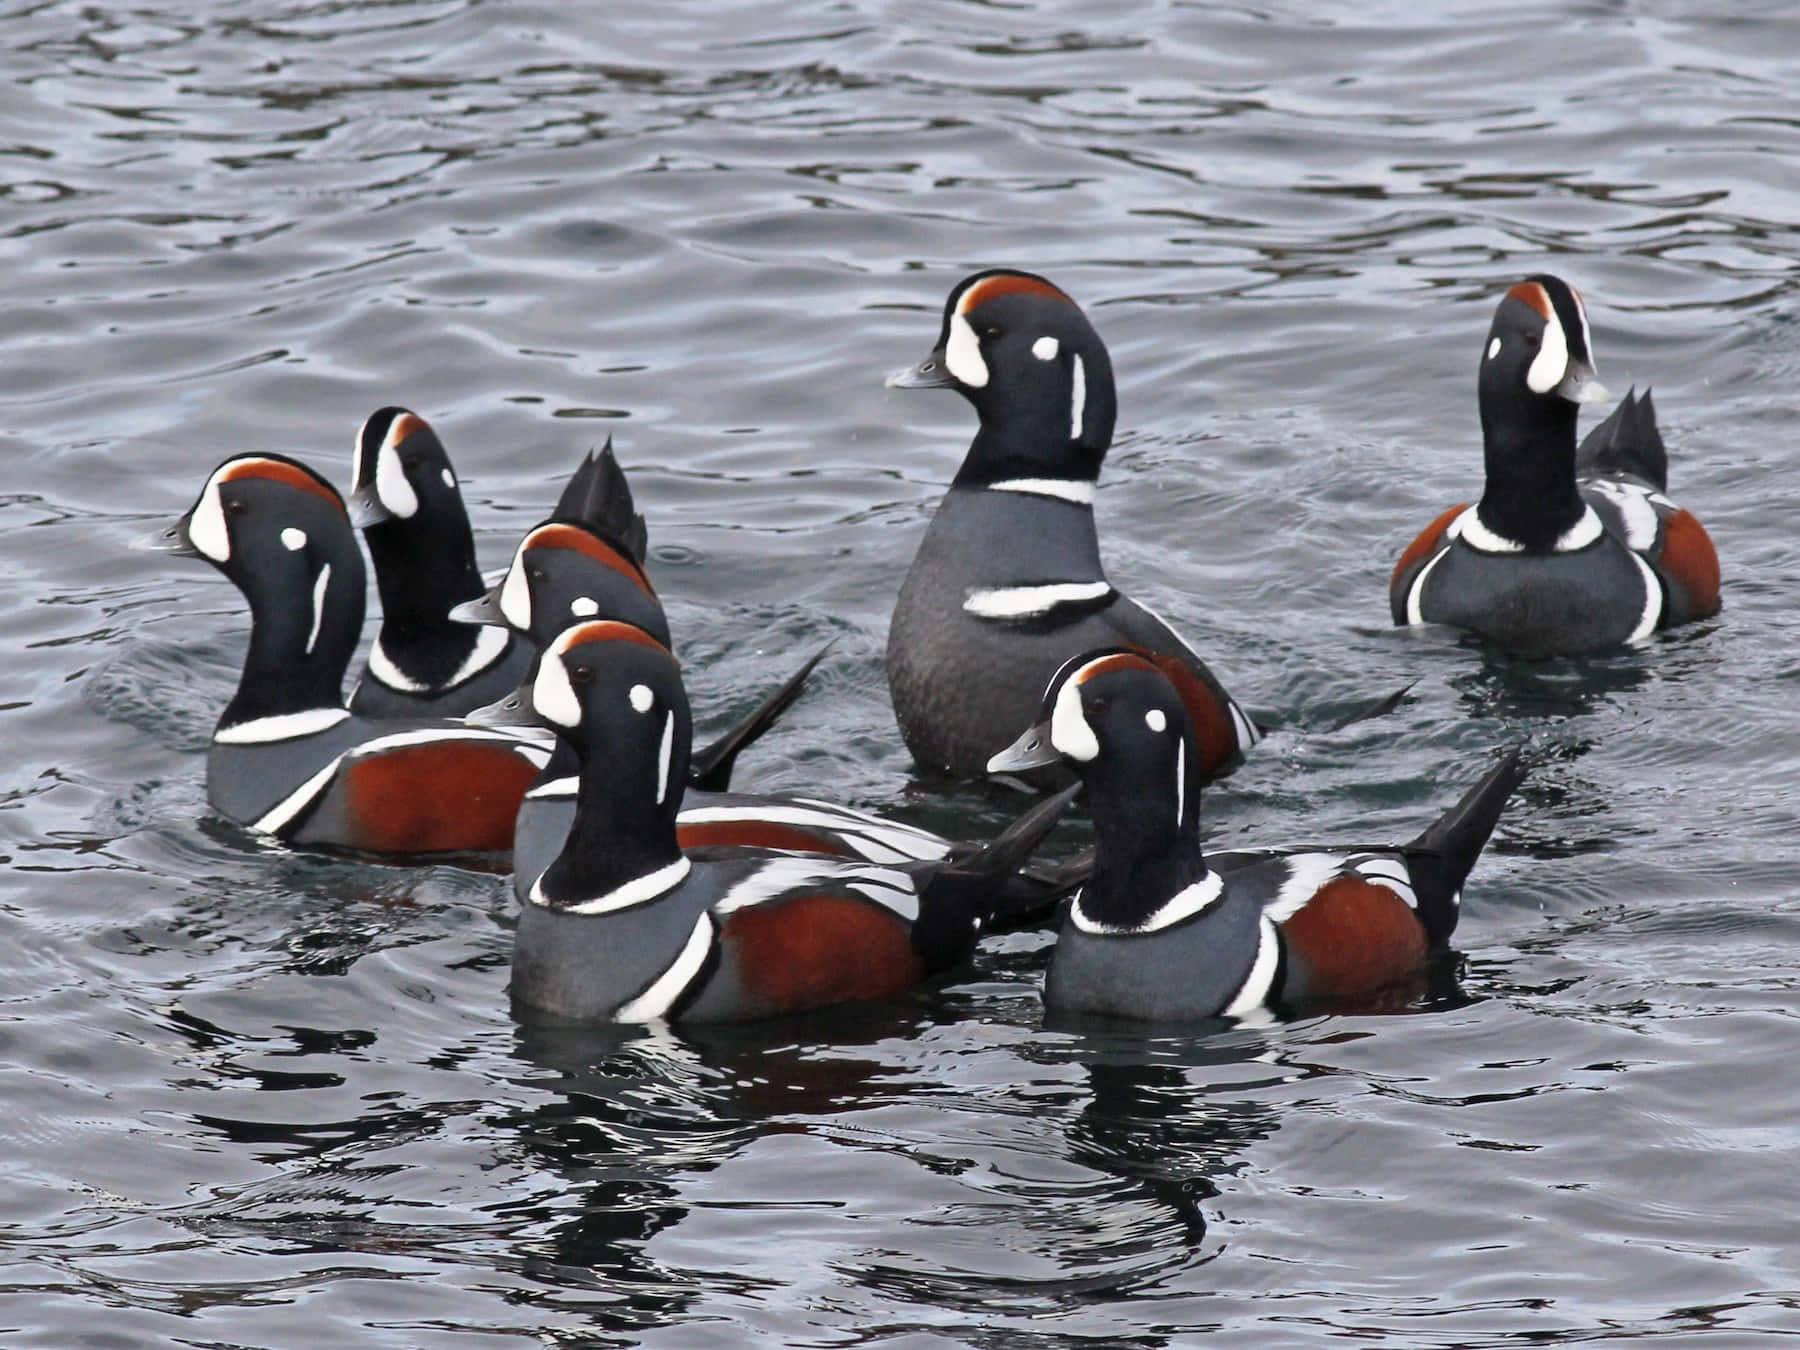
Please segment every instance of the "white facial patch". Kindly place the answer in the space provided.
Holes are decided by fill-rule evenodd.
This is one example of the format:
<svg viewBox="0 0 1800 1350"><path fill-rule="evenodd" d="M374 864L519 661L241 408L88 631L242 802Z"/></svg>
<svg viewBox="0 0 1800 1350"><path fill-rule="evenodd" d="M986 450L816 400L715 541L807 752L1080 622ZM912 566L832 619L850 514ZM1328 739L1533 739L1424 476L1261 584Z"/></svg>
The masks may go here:
<svg viewBox="0 0 1800 1350"><path fill-rule="evenodd" d="M222 564L229 560L231 552L229 535L222 505L220 484L210 479L188 521L188 541L202 554L215 563Z"/></svg>
<svg viewBox="0 0 1800 1350"><path fill-rule="evenodd" d="M1099 755L1099 745L1082 707L1079 684L1084 667L1066 680L1059 691L1053 709L1051 720L1051 744L1058 752L1069 758L1084 763L1091 762Z"/></svg>
<svg viewBox="0 0 1800 1350"><path fill-rule="evenodd" d="M951 375L964 385L975 388L985 387L989 380L989 372L980 350L979 340L967 319L959 312L951 316L949 337L945 345L945 364Z"/></svg>
<svg viewBox="0 0 1800 1350"><path fill-rule="evenodd" d="M1073 361L1071 375L1072 381L1070 411L1070 435L1072 440L1079 440L1083 432L1086 392L1085 362L1078 354Z"/></svg>
<svg viewBox="0 0 1800 1350"><path fill-rule="evenodd" d="M311 627L305 649L306 653L310 655L313 651L321 631L325 602L331 574L331 567L329 563L324 563L314 583L312 594L313 615Z"/></svg>
<svg viewBox="0 0 1800 1350"><path fill-rule="evenodd" d="M1528 369L1526 379L1528 388L1534 393L1546 394L1562 382L1567 372L1569 355L1566 336L1553 309L1551 316L1546 320L1539 351Z"/></svg>
<svg viewBox="0 0 1800 1350"><path fill-rule="evenodd" d="M629 691L628 696L632 708L640 714L648 713L653 705L654 699L653 693L648 686L640 683L633 685Z"/></svg>
<svg viewBox="0 0 1800 1350"><path fill-rule="evenodd" d="M1494 336L1487 347L1486 358L1490 360L1497 356L1502 346L1501 340L1498 336Z"/></svg>
<svg viewBox="0 0 1800 1350"><path fill-rule="evenodd" d="M591 597L581 596L571 599L569 606L570 613L577 618L590 618L598 612L598 603Z"/></svg>
<svg viewBox="0 0 1800 1350"><path fill-rule="evenodd" d="M390 432L390 439L385 441L378 452L375 485L379 501L393 516L403 519L411 518L418 510L418 499L406 477L396 448L392 441Z"/></svg>
<svg viewBox="0 0 1800 1350"><path fill-rule="evenodd" d="M500 592L499 607L508 624L520 631L530 631L532 616L532 607L528 582L522 560L522 547L503 581Z"/></svg>
<svg viewBox="0 0 1800 1350"><path fill-rule="evenodd" d="M298 551L304 547L308 541L307 536L303 530L291 526L284 527L280 534L280 540L284 547L290 551Z"/></svg>
<svg viewBox="0 0 1800 1350"><path fill-rule="evenodd" d="M532 703L539 714L560 726L571 728L579 726L581 719L581 709L558 647L560 643L545 652L532 688Z"/></svg>
<svg viewBox="0 0 1800 1350"><path fill-rule="evenodd" d="M1146 724L1153 732L1162 733L1167 729L1167 720L1166 715L1161 709L1153 708L1146 712L1145 717Z"/></svg>
<svg viewBox="0 0 1800 1350"><path fill-rule="evenodd" d="M1059 341L1055 337L1046 335L1036 340L1031 347L1031 351L1034 357L1045 362L1052 361L1058 356L1060 349Z"/></svg>

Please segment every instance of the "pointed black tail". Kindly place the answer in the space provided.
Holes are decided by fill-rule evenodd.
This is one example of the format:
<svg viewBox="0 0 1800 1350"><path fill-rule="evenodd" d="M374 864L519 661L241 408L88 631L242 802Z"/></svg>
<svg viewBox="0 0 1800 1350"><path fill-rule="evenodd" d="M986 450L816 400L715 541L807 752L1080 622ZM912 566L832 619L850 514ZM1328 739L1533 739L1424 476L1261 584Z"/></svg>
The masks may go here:
<svg viewBox="0 0 1800 1350"><path fill-rule="evenodd" d="M1627 474L1644 480L1659 492L1667 490L1667 452L1658 427L1650 389L1639 398L1632 389L1609 415L1582 439L1577 452L1577 473L1580 477Z"/></svg>
<svg viewBox="0 0 1800 1350"><path fill-rule="evenodd" d="M1434 944L1446 940L1455 923L1457 901L1462 888L1493 831L1510 796L1528 772L1520 747L1515 746L1441 817L1405 847L1419 903L1418 912Z"/></svg>
<svg viewBox="0 0 1800 1350"><path fill-rule="evenodd" d="M615 456L610 435L598 455L590 451L568 480L554 508L554 517L587 525L619 544L641 568L647 555L647 528L643 516L637 513L629 484Z"/></svg>
<svg viewBox="0 0 1800 1350"><path fill-rule="evenodd" d="M689 781L691 786L709 791L727 792L738 753L763 735L798 698L813 670L835 643L834 639L828 642L791 676L734 726L711 744L694 752L690 760Z"/></svg>

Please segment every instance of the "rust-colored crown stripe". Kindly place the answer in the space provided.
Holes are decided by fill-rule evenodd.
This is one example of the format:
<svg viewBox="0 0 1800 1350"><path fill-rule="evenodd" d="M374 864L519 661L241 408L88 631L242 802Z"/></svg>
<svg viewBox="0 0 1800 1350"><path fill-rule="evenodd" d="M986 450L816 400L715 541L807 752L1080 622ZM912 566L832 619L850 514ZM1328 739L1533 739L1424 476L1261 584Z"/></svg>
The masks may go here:
<svg viewBox="0 0 1800 1350"><path fill-rule="evenodd" d="M1554 312L1551 298L1545 288L1538 282L1522 282L1512 287L1507 294L1507 298L1517 299L1529 306L1546 320L1550 320Z"/></svg>
<svg viewBox="0 0 1800 1350"><path fill-rule="evenodd" d="M243 459L227 467L218 479L220 483L260 478L281 482L311 493L330 503L341 513L346 512L342 500L334 489L298 465L279 460L257 456Z"/></svg>
<svg viewBox="0 0 1800 1350"><path fill-rule="evenodd" d="M558 548L573 551L626 577L654 600L655 593L648 579L635 563L605 541L586 530L567 524L551 524L535 529L525 541L525 549Z"/></svg>
<svg viewBox="0 0 1800 1350"><path fill-rule="evenodd" d="M1003 274L988 278L971 287L963 296L958 305L958 312L966 316L982 305L1007 294L1018 293L1038 294L1073 304L1067 295L1055 286L1038 278L1019 274Z"/></svg>
<svg viewBox="0 0 1800 1350"><path fill-rule="evenodd" d="M672 653L651 635L636 626L616 620L589 620L566 630L555 642L554 649L563 654L567 654L577 647L599 642L614 641L649 647L673 658Z"/></svg>
<svg viewBox="0 0 1800 1350"><path fill-rule="evenodd" d="M1132 653L1118 653L1113 655L1099 658L1083 667L1077 677L1078 684L1084 685L1097 677L1120 670L1139 669L1160 673L1156 664L1145 657Z"/></svg>
<svg viewBox="0 0 1800 1350"><path fill-rule="evenodd" d="M389 444L397 447L417 432L431 430L423 419L408 410L397 415L391 424L386 438Z"/></svg>

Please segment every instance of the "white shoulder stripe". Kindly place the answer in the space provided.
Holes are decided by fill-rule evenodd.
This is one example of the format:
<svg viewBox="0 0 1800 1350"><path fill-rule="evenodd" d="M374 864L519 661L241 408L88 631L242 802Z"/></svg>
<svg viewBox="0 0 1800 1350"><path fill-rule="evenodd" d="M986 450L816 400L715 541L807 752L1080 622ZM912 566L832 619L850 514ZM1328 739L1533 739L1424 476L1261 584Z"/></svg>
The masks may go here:
<svg viewBox="0 0 1800 1350"><path fill-rule="evenodd" d="M1104 580L1089 582L1064 582L1005 588L970 590L962 606L965 612L979 618L998 619L1013 619L1043 615L1060 605L1100 600L1113 594L1110 584Z"/></svg>
<svg viewBox="0 0 1800 1350"><path fill-rule="evenodd" d="M339 755L251 825L253 831L270 834L278 834L285 828L326 788L337 772L343 759Z"/></svg>
<svg viewBox="0 0 1800 1350"><path fill-rule="evenodd" d="M1629 551L1629 555L1637 565L1646 589L1645 605L1637 624L1625 640L1628 645L1644 642L1655 632L1663 611L1663 594L1661 582L1645 559L1636 551Z"/></svg>
<svg viewBox="0 0 1800 1350"><path fill-rule="evenodd" d="M1271 994L1279 966L1281 939L1274 924L1265 912L1260 924L1257 954L1234 998L1222 1011L1223 1016L1240 1018L1258 1011L1266 1005Z"/></svg>
<svg viewBox="0 0 1800 1350"><path fill-rule="evenodd" d="M1449 550L1445 547L1440 549L1420 571L1415 577L1408 591L1406 605L1406 617L1408 625L1420 625L1427 622L1422 613L1422 600L1427 578L1448 554Z"/></svg>
<svg viewBox="0 0 1800 1350"><path fill-rule="evenodd" d="M638 995L620 1006L613 1014L613 1020L620 1023L662 1020L703 968L712 947L714 934L712 917L702 912L683 948L666 970Z"/></svg>
<svg viewBox="0 0 1800 1350"><path fill-rule="evenodd" d="M1346 860L1345 855L1326 853L1301 853L1287 857L1288 875L1274 899L1263 907L1265 915L1276 923L1283 922L1297 912L1317 894L1318 890L1343 870Z"/></svg>

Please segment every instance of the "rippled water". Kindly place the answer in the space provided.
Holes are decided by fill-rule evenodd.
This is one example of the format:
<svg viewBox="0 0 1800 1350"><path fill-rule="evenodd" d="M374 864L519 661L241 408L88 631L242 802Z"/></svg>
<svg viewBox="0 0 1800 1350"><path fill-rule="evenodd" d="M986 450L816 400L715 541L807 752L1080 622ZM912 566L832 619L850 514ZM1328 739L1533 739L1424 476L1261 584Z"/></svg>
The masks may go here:
<svg viewBox="0 0 1800 1350"><path fill-rule="evenodd" d="M591 6L245 1L183 17L102 4L1 5L0 569L6 578L0 904L0 1338L9 1346L962 1345L1392 1344L1410 1347L1674 1340L1721 1348L1800 1325L1792 1058L1800 928L1793 405L1800 368L1800 21L1786 3L918 4ZM924 354L953 280L998 262L1047 271L1090 309L1121 374L1121 430L1098 501L1113 571L1190 633L1242 697L1285 729L1207 802L1220 841L1411 835L1506 741L1530 740L1545 757L1476 875L1457 942L1465 961L1407 1016L1339 1016L1205 1036L1096 1037L1043 1024L1044 934L993 941L964 977L897 1002L737 1033L528 1036L505 1013L508 899L500 879L443 867L384 867L271 851L205 814L201 747L234 678L246 619L221 578L124 551L127 541L184 507L216 460L247 447L296 452L343 482L354 428L377 405L401 401L433 419L456 457L492 565L586 447L612 433L652 521L655 565L706 725L722 723L801 647L840 638L815 692L740 773L958 827L998 822L1013 803L911 786L879 669L890 597L972 424L955 397L885 392L879 376ZM1710 525L1726 568L1725 615L1625 657L1528 667L1386 625L1385 572L1411 533L1477 479L1474 365L1498 286L1548 267L1584 289L1609 385L1655 384L1679 497ZM1410 678L1420 683L1398 715L1333 736L1306 729Z"/></svg>

